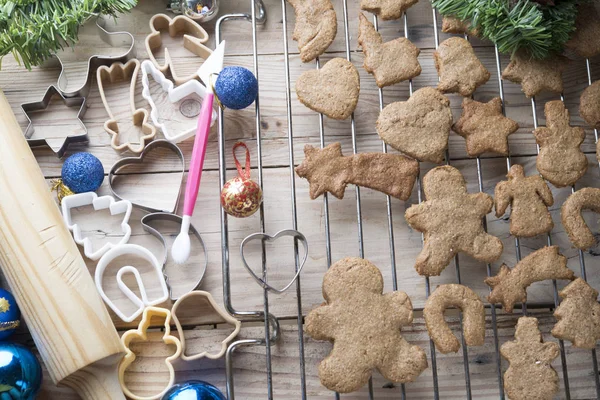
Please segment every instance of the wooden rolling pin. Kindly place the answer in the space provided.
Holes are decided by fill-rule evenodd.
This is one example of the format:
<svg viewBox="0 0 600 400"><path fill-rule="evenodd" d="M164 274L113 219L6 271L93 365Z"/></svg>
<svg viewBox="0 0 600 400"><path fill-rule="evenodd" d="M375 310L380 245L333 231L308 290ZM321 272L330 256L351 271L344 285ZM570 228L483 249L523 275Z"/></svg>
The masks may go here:
<svg viewBox="0 0 600 400"><path fill-rule="evenodd" d="M55 383L71 387L85 400L108 400L125 399L118 381L117 366L125 350L78 249L64 223L34 156L24 138L20 127L4 94L0 90L0 265L21 310L22 314L49 373Z"/></svg>

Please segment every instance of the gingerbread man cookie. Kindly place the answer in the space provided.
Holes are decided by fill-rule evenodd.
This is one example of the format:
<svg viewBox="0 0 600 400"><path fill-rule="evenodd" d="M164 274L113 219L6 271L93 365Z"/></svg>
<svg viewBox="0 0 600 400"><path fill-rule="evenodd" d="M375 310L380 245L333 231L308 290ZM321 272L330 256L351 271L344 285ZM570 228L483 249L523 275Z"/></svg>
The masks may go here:
<svg viewBox="0 0 600 400"><path fill-rule="evenodd" d="M530 98L545 90L552 92L559 93L563 92L563 85L562 74L567 65L568 59L561 56L554 56L544 59L534 59L527 55L522 53L518 53L512 56L511 61L502 73L502 78L520 84L525 95Z"/></svg>
<svg viewBox="0 0 600 400"><path fill-rule="evenodd" d="M416 261L415 268L420 275L431 276L439 275L457 253L464 252L482 262L492 262L498 259L502 253L503 247L501 240L485 232L482 220L492 209L493 203L492 197L484 193L469 194L463 176L456 168L449 166L441 166L433 169L426 174L423 179L423 189L426 199L423 203L411 206L405 213L406 220L411 227L424 234L424 246Z"/></svg>
<svg viewBox="0 0 600 400"><path fill-rule="evenodd" d="M367 260L350 257L341 260L332 265L325 275L323 281L323 294L326 302L309 313L305 321L305 330L314 340L328 340L333 342L333 348L328 356L320 362L318 369L321 382L326 388L342 393L356 391L366 384L375 368L388 380L401 383L414 381L427 366L426 353L419 347L408 343L401 335L401 327L409 324L413 321L412 304L405 292L394 292L383 294L383 278L378 268Z"/></svg>
<svg viewBox="0 0 600 400"><path fill-rule="evenodd" d="M337 31L337 19L335 11L330 0L288 0L294 9L296 18L296 23L293 34L293 40L297 41L302 62L309 62L325 52L335 38Z"/></svg>

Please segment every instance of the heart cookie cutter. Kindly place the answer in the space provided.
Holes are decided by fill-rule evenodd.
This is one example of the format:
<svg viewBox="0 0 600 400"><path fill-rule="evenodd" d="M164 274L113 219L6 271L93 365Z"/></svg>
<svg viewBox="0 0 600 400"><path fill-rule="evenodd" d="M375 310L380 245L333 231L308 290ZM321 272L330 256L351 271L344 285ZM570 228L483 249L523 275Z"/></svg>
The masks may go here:
<svg viewBox="0 0 600 400"><path fill-rule="evenodd" d="M97 260L114 247L127 243L131 234L131 228L129 224L129 220L132 210L132 206L131 202L124 200L117 201L111 196L104 196L100 197L94 192L85 192L64 197L61 203L62 213L64 221L69 230L73 233L73 237L76 243L84 247L84 255L92 260ZM121 228L123 235L117 244L108 242L98 249L94 249L91 240L87 237L83 236L79 225L73 222L71 214L71 210L77 207L88 206L92 205L95 211L106 209L110 211L111 215L123 214L123 220L121 224Z"/></svg>
<svg viewBox="0 0 600 400"><path fill-rule="evenodd" d="M265 289L280 294L286 291L298 278L303 268L308 256L308 243L304 235L296 230L288 229L277 232L275 235L271 235L264 233L255 233L248 236L241 242L240 249L240 255L244 266L253 278ZM244 254L245 247L249 242L257 240L264 242L273 242L282 237L287 237L285 236L293 237L295 242L295 247L297 242L301 242L304 249L304 255L303 255L298 268L292 280L284 287L280 289L275 288L259 277L249 265Z"/></svg>
<svg viewBox="0 0 600 400"><path fill-rule="evenodd" d="M154 255L148 250L141 246L133 244L125 244L114 247L101 257L96 267L95 276L95 282L97 289L104 301L115 313L119 318L126 322L131 322L144 312L146 307L159 305L165 302L169 299L169 292L165 278L162 272L162 267ZM116 275L116 279L118 286L121 291L134 305L138 307L136 311L129 315L125 314L106 293L104 289L103 282L105 271L109 264L120 256L133 256L138 257L150 263L152 267L160 286L161 292L161 296L152 300L148 298L147 292L138 269L129 265L124 266L119 269ZM139 297L127 286L123 280L123 275L128 273L132 274L135 278L141 297Z"/></svg>
<svg viewBox="0 0 600 400"><path fill-rule="evenodd" d="M105 122L104 127L105 131L111 135L111 145L113 149L120 151L126 149L134 153L139 153L143 151L146 141L152 140L156 134L156 127L148 123L148 111L143 108L136 109L135 104L135 90L140 67L140 62L136 59L132 59L125 64L118 62L113 64L109 67L103 65L98 68L96 72L99 91L104 106L109 116L109 120ZM119 122L115 117L107 100L105 90L105 82L113 84L121 82L129 82L129 99L131 110L131 117L133 124L140 132L139 139L139 145L133 145L130 141L122 142L120 140Z"/></svg>
<svg viewBox="0 0 600 400"><path fill-rule="evenodd" d="M173 385L175 381L175 371L172 363L182 355L182 344L178 338L171 335L170 325L171 323L171 312L167 309L155 307L147 307L143 313L143 317L137 329L129 330L122 335L121 341L125 348L126 353L119 365L119 379L122 390L127 397L133 400L156 400L161 398ZM149 396L138 396L131 392L125 381L125 373L129 366L135 361L136 357L135 353L130 348L131 342L135 339L147 340L147 332L153 317L164 317L164 326L163 343L167 345L174 345L176 349L175 353L165 359L165 364L169 372L169 381L165 388L159 393Z"/></svg>

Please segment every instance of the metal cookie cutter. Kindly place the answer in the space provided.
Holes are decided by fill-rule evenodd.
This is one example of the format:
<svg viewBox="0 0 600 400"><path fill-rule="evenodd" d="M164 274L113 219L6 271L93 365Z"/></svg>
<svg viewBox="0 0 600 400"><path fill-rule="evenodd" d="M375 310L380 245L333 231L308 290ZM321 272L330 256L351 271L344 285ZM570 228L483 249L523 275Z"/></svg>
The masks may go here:
<svg viewBox="0 0 600 400"><path fill-rule="evenodd" d="M97 260L107 252L116 246L127 243L131 234L131 228L128 222L132 211L132 204L125 200L117 201L111 196L106 196L98 197L95 192L85 192L64 197L61 203L63 218L68 228L73 234L75 242L84 247L84 254L89 258L93 260ZM123 214L123 220L121 224L121 228L123 235L118 244L108 242L98 249L94 249L92 243L88 237L84 237L78 224L73 223L71 213L71 209L78 207L86 206L87 205L92 205L95 211L109 208L111 215Z"/></svg>
<svg viewBox="0 0 600 400"><path fill-rule="evenodd" d="M67 98L54 86L49 86L42 100L35 102L21 104L21 108L28 121L28 125L24 133L24 135L30 147L48 146L54 151L59 158L62 158L69 144L79 142L88 143L88 133L82 119L87 110L86 103L86 99L82 97L73 97ZM60 97L65 106L71 108L79 109L76 119L81 128L81 132L74 134L70 134L63 138L63 141L58 149L52 148L48 137L33 138L35 128L30 115L38 111L46 110L54 97Z"/></svg>
<svg viewBox="0 0 600 400"><path fill-rule="evenodd" d="M149 307L144 310L142 319L137 329L126 331L120 339L125 348L126 353L119 365L119 379L122 390L127 397L133 400L156 400L161 398L173 385L175 381L175 371L172 364L182 353L182 344L178 338L170 334L171 312L167 309L155 307ZM165 388L159 393L149 396L138 396L131 392L125 381L125 373L129 366L135 361L136 357L135 353L129 347L132 341L137 340L147 340L147 332L153 317L164 317L164 331L162 339L166 345L173 345L177 348L174 354L166 358L164 362L169 372L169 381Z"/></svg>
<svg viewBox="0 0 600 400"><path fill-rule="evenodd" d="M95 283L98 291L105 302L115 313L121 319L126 322L131 322L137 318L143 312L146 307L158 305L163 303L169 299L169 293L165 279L162 273L162 268L155 256L148 250L142 246L131 244L124 244L111 248L98 262L95 273ZM118 271L116 277L117 283L122 293L134 304L138 307L136 311L129 315L125 315L108 296L105 291L103 285L103 280L105 271L108 265L117 258L126 255L136 256L141 258L150 263L154 271L162 292L160 297L152 300L148 298L147 292L138 269L129 265L121 267ZM136 295L123 281L123 275L127 273L132 274L135 278L140 291L141 298Z"/></svg>
<svg viewBox="0 0 600 400"><path fill-rule="evenodd" d="M287 290L297 279L301 272L308 256L308 242L303 234L296 230L290 229L286 230L282 230L271 236L265 233L255 233L248 236L243 240L240 246L240 253L243 264L252 277L265 289L280 294ZM296 273L292 279L287 285L280 289L274 287L258 276L256 274L253 269L249 266L244 253L246 245L251 241L258 240L271 242L286 236L290 236L302 243L304 250L304 255L302 256L300 264Z"/></svg>

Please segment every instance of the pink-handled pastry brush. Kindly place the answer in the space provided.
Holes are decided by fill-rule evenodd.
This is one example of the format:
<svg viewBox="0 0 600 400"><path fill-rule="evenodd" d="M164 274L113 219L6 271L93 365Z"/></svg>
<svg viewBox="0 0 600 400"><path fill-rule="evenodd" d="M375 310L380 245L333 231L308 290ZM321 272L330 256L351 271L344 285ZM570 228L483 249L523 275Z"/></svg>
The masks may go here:
<svg viewBox="0 0 600 400"><path fill-rule="evenodd" d="M199 189L210 128L214 96L211 80L211 76L220 72L223 67L225 41L222 41L216 48L212 54L203 64L198 71L199 76L206 86L207 92L202 104L202 108L199 116L198 123L187 180L185 193L183 213L181 229L172 246L171 253L173 260L178 264L182 264L186 262L189 257L191 249L191 244L189 234L190 220L193 213Z"/></svg>

